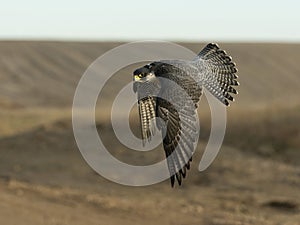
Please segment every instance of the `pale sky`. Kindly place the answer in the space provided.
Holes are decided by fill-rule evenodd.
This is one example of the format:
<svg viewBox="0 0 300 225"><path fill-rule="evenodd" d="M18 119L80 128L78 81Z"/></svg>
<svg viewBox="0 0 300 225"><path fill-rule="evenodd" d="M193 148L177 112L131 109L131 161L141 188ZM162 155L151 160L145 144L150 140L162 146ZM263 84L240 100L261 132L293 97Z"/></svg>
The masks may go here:
<svg viewBox="0 0 300 225"><path fill-rule="evenodd" d="M246 1L238 0L212 0L172 1L162 0L140 1L136 0L120 1L111 0L105 1L94 0L74 1L64 1L54 0L50 1L32 0L21 1L11 0L1 1L0 8L0 39L26 39L59 40L77 40L81 41L88 40L94 41L109 40L119 40L123 41L151 39L189 41L245 41L300 42L300 1L295 0L275 1L251 0Z"/></svg>

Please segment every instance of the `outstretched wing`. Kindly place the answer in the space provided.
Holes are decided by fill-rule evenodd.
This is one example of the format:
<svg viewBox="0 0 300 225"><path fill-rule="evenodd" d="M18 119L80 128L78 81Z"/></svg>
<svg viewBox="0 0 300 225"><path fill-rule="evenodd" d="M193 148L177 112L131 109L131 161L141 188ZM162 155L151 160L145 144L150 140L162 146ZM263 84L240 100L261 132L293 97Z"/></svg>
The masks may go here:
<svg viewBox="0 0 300 225"><path fill-rule="evenodd" d="M198 139L198 118L196 113L197 103L202 93L202 90L194 80L184 71L177 70L175 74L160 74L160 76L177 82L161 82L163 85L161 89L162 90L160 96L156 101L157 107L157 116L162 119L162 121L158 120L157 123L158 128L162 130L163 140L163 145L167 159L168 168L170 173L171 185L174 186L175 178L181 186L182 178L186 177L186 172L190 167L190 162L192 159L192 155L194 151L196 142Z"/></svg>

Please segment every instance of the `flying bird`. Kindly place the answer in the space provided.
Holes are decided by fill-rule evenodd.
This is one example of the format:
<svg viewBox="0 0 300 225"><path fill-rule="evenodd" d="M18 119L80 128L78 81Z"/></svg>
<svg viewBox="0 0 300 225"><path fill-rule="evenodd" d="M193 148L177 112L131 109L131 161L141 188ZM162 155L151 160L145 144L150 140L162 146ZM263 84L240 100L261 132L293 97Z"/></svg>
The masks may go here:
<svg viewBox="0 0 300 225"><path fill-rule="evenodd" d="M190 167L198 133L197 121L197 114L196 110L204 87L220 101L227 106L229 106L229 101L234 101L233 94L238 94L234 86L240 85L236 79L238 78L236 65L230 56L216 44L210 42L192 61L170 60L155 61L133 71L133 89L137 94L143 146L147 141L151 141L151 137L155 134L156 128L162 132L163 146L170 174L171 186L173 187L176 179L180 186L182 181Z"/></svg>

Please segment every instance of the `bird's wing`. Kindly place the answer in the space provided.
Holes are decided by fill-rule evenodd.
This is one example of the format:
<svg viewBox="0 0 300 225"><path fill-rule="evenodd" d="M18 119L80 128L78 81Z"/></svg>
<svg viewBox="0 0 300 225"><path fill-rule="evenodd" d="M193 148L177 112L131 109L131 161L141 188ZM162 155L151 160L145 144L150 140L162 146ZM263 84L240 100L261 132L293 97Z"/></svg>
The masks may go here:
<svg viewBox="0 0 300 225"><path fill-rule="evenodd" d="M236 79L239 77L235 74L237 73L237 69L235 64L230 56L216 44L210 43L199 53L195 60L195 62L198 67L201 77L200 79L204 87L205 87L217 98L224 104L228 107L229 103L228 100L235 101L231 94L237 94L236 90L233 86L240 85Z"/></svg>
<svg viewBox="0 0 300 225"><path fill-rule="evenodd" d="M171 185L174 187L175 177L180 186L182 180L186 175L186 170L190 168L190 162L192 159L192 155L194 151L194 145L198 139L198 118L196 113L197 103L202 93L202 90L192 78L186 75L185 78L172 83L167 86L162 86L161 97L157 98L156 105L157 103L157 116L163 121L157 120L157 127L162 130L163 140L163 145L167 159L168 168L170 173ZM172 77L174 74L164 74L163 77ZM175 74L177 78L181 76Z"/></svg>
<svg viewBox="0 0 300 225"><path fill-rule="evenodd" d="M139 114L140 118L141 127L142 141L144 146L146 141L146 140L150 141L152 136L155 134L156 125L155 121L156 113L156 102L155 97L149 96L147 97L142 99L138 101Z"/></svg>

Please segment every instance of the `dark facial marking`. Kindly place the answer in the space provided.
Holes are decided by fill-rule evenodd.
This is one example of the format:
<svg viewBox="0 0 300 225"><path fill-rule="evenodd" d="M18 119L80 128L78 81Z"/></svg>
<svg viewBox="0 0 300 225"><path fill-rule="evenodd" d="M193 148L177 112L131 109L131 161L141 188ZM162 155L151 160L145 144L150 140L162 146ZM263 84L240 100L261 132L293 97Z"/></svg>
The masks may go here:
<svg viewBox="0 0 300 225"><path fill-rule="evenodd" d="M145 77L146 75L150 73L150 71L148 67L147 69L145 65L144 67L142 67L134 71L133 75L137 75L141 77Z"/></svg>

